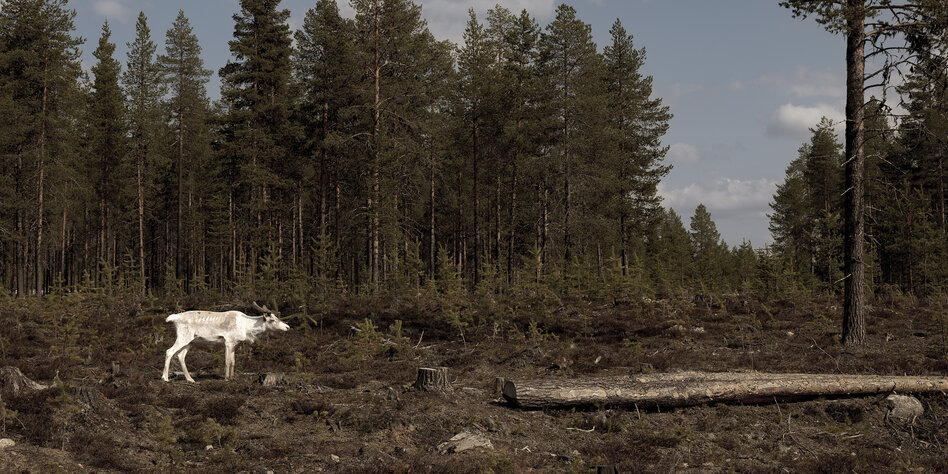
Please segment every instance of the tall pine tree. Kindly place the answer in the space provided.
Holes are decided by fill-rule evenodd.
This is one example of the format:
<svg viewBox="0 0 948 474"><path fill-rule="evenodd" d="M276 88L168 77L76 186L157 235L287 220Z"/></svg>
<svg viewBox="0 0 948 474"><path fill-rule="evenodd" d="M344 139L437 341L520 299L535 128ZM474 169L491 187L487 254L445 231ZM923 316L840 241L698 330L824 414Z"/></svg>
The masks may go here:
<svg viewBox="0 0 948 474"><path fill-rule="evenodd" d="M91 175L95 177L98 206L98 237L96 257L100 264L100 279L103 275L101 265L114 266L117 260L118 233L123 230L118 224L126 202L124 198L127 184L125 164L127 149L125 120L124 97L119 86L120 64L113 57L116 45L110 42L111 32L107 22L102 25L102 32L96 49L93 54L98 61L92 68L93 77L91 102L89 109L92 124L90 148L96 160Z"/></svg>
<svg viewBox="0 0 948 474"><path fill-rule="evenodd" d="M289 10L279 9L279 0L240 0L241 10L235 16L234 39L229 42L232 58L219 72L223 81L222 98L228 105L228 121L233 129L233 142L228 144L239 165L238 182L241 188L248 190L249 199L239 200L237 189L232 187L231 201L249 211L249 246L248 251L250 269L255 270L262 252L269 251L270 242L275 243L271 257L279 259L282 254L282 231L288 216L283 203L290 191L282 176L286 166L294 164L294 160L288 160L288 143L293 137L290 124L291 100L289 96L291 38L287 22Z"/></svg>
<svg viewBox="0 0 948 474"><path fill-rule="evenodd" d="M12 235L4 232L3 244L12 251L4 253L12 256L12 287L19 297L31 292L42 295L46 288L46 256L49 245L44 243L47 210L45 206L51 162L50 156L67 157L73 143L70 125L70 101L77 101L76 82L80 74L78 47L83 39L74 36L75 11L67 8L66 0L11 0L4 3L0 11L0 98L4 105L4 133L0 143L4 153L3 175L12 178L4 187L13 190L0 212L11 221ZM28 261L31 253L32 266Z"/></svg>
<svg viewBox="0 0 948 474"><path fill-rule="evenodd" d="M194 202L185 198L185 188L189 175L192 183L197 178L194 174L201 171L213 173L214 168L205 165L208 158L208 128L209 112L205 86L212 71L204 69L200 45L187 17L180 10L173 24L166 34L164 54L158 57L158 64L162 77L162 83L170 93L162 106L173 127L174 142L172 148L174 176L174 216L166 216L176 224L173 259L175 275L179 278L192 275L186 268L194 252L193 245L182 241L193 233L184 229L186 218L184 214L186 203ZM219 180L212 174L209 180L202 180L200 188L206 190ZM191 255L183 255L186 244Z"/></svg>
<svg viewBox="0 0 948 474"><path fill-rule="evenodd" d="M137 237L139 277L142 294L146 291L145 231L146 211L145 207L146 197L151 198L151 191L155 173L156 155L161 152L160 142L162 121L160 103L164 91L160 69L155 59L156 46L152 41L145 14L140 12L136 25L136 37L133 43L128 43L127 68L122 77L127 103L129 126L131 131L132 151L136 164L137 210L138 233Z"/></svg>
<svg viewBox="0 0 948 474"><path fill-rule="evenodd" d="M611 30L612 44L605 48L604 54L609 105L609 125L615 135L615 160L611 170L617 183L615 193L620 197L618 201L619 229L621 240L620 254L623 275L628 273L628 254L630 225L641 234L658 205L657 184L670 171L670 167L660 164L669 148L661 145L661 138L667 131L669 122L672 117L667 106L663 106L661 99L652 97L652 76L642 76L640 71L645 59L645 49L634 49L632 37L617 19Z"/></svg>

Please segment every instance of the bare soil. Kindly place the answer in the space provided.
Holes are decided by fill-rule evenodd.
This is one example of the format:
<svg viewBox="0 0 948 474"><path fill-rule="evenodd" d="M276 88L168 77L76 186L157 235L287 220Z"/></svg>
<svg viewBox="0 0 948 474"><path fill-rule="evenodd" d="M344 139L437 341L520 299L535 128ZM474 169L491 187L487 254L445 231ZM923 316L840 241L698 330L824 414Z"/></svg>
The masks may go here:
<svg viewBox="0 0 948 474"><path fill-rule="evenodd" d="M0 366L16 366L32 379L52 387L16 396L4 393L0 407L0 436L15 440L16 446L0 451L0 472L184 471L189 472L589 472L596 466L614 466L622 472L688 471L699 472L948 472L948 394L919 395L926 413L910 424L887 419L882 397L816 399L747 405L723 404L676 409L593 407L577 410L526 411L510 407L495 392L495 378L559 378L689 370L922 375L948 375L947 317L935 305L901 297L874 301L868 318L869 344L849 349L838 345L839 302L832 297L768 300L752 295L666 299L616 303L549 297L489 298L449 305L421 295L405 298L350 298L327 303L327 314L309 319L282 308L293 329L237 348L237 379L223 381L223 346L207 345L192 350L187 357L195 385L177 377L167 384L159 380L165 350L174 340L173 327L163 321L172 308L112 296L65 295L24 301L0 300ZM447 367L453 390L442 393L412 389L418 367ZM489 438L492 447L442 454L438 446L464 430ZM262 385L263 374L284 374L275 386ZM180 306L210 308L214 301L186 301Z"/></svg>

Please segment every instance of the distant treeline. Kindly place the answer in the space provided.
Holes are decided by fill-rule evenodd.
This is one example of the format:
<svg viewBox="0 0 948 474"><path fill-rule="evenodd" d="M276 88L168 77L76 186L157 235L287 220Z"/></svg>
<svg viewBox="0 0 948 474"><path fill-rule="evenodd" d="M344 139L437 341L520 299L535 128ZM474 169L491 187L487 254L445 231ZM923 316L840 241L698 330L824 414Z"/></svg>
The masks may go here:
<svg viewBox="0 0 948 474"><path fill-rule="evenodd" d="M142 13L124 65L116 59L108 23L103 26L90 76L81 70L74 17L65 0L10 0L0 4L0 205L1 291L20 296L72 288L121 288L182 294L210 289L227 292L388 291L447 281L498 291L512 285L540 283L576 288L609 287L621 292L834 289L840 276L840 151L830 124L822 123L791 168L773 203L774 247L755 251L749 243L728 249L703 205L696 209L688 231L678 215L661 207L656 185L668 172L662 140L672 116L641 71L646 56L618 20L611 29L611 42L599 51L588 26L565 4L543 29L526 10L518 14L497 5L481 20L471 13L461 47L434 38L424 24L420 6L409 0L354 0L355 20L341 18L335 0L318 0L294 34L275 0L241 0L230 43L231 57L221 71L221 100L209 102L205 86L212 72L204 68L197 37L181 11L158 48ZM909 291L933 291L945 281L944 142L944 88L923 91L908 81L903 92L912 98L911 116L894 133L882 120L870 146L870 233L872 284L890 283Z"/></svg>

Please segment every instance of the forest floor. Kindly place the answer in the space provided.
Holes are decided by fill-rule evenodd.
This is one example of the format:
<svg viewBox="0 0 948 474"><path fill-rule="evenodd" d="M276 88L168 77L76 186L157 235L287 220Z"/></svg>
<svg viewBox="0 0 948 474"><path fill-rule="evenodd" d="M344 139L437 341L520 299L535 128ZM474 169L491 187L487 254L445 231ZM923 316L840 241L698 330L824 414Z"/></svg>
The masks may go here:
<svg viewBox="0 0 948 474"><path fill-rule="evenodd" d="M494 391L495 377L514 379L557 378L689 370L916 375L948 375L947 317L933 304L904 297L873 301L868 320L869 343L863 348L843 348L838 342L839 300L826 297L767 300L750 295L608 303L545 297L504 303L489 299L450 307L424 297L358 299L333 302L321 318L287 317L294 329L237 348L237 379L222 381L224 347L209 345L190 350L188 364L198 383L188 384L180 376L167 383L160 380L164 351L174 340L173 326L163 320L170 312L154 303L144 309L127 299L94 295L65 295L22 301L0 300L0 367L13 366L49 388L0 401L0 437L12 439L17 445L0 450L0 472L182 471L187 472L589 472L596 466L615 466L622 472L948 472L948 393L919 395L926 413L909 424L887 420L881 396L808 400L761 404L720 404L675 409L596 407L582 409L525 411L508 406ZM427 393L410 388L419 367L447 366L454 390L447 393ZM487 438L491 446L444 453L440 445L465 430ZM264 387L260 375L283 372L282 383ZM179 301L184 308L211 304Z"/></svg>

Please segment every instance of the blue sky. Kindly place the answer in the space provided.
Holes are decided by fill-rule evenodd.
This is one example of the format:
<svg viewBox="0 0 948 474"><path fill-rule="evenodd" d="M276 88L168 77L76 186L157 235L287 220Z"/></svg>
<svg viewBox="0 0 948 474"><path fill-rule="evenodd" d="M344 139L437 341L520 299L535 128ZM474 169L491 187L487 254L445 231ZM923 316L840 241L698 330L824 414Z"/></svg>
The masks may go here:
<svg viewBox="0 0 948 474"><path fill-rule="evenodd" d="M600 48L609 41L609 29L617 17L634 37L636 46L647 48L646 73L654 77L655 95L662 97L675 116L663 142L672 147L666 160L675 167L659 187L666 206L674 208L687 223L699 201L707 206L723 238L732 246L747 238L758 248L772 241L767 228L768 205L785 169L822 115L841 122L844 113L844 41L828 33L811 20L796 20L774 0L571 0L581 19L592 25L594 37ZM161 53L165 34L180 8L186 12L201 43L206 66L216 71L230 57L227 45L233 30L232 15L238 11L238 0L73 0L68 4L77 10L76 25L80 35L86 38L83 59L86 69L93 63L92 55L103 21L109 20L119 60L124 61L138 11L144 11ZM516 12L525 8L545 26L560 0L421 0L423 12L435 37L460 42L469 7L481 14L498 3ZM299 27L305 11L313 6L316 0L283 0L282 6L291 11L290 27ZM216 73L208 89L213 98L219 96ZM352 16L347 0L338 0L343 13Z"/></svg>

